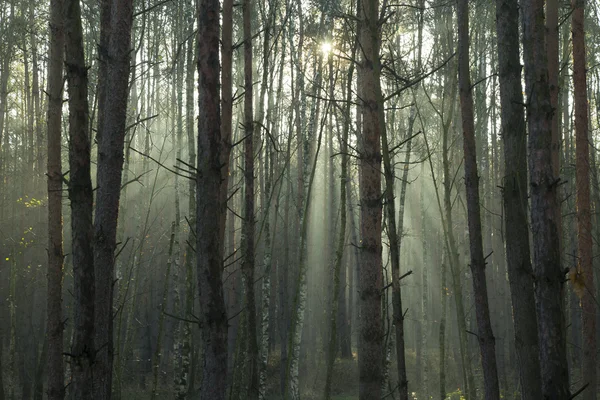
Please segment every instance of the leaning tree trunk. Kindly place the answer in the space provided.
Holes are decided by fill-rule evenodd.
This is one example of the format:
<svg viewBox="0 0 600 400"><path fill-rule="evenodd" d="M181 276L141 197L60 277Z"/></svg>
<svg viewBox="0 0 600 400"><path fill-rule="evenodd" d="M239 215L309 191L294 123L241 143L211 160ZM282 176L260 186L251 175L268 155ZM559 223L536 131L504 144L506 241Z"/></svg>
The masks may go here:
<svg viewBox="0 0 600 400"><path fill-rule="evenodd" d="M586 400L596 400L596 368L596 314L594 274L592 262L592 219L590 203L590 183L588 102L587 97L585 35L584 26L584 0L573 0L572 4L573 8L572 28L573 42L573 75L575 108L576 162L576 199L577 221L578 265L572 276L572 283L581 300L582 312L583 348L583 363L582 367L584 384L590 384L582 396Z"/></svg>
<svg viewBox="0 0 600 400"><path fill-rule="evenodd" d="M485 398L489 400L500 400L495 348L495 339L492 330L485 272L486 263L483 252L481 217L480 215L479 182L477 167L472 87L469 72L469 29L468 0L459 0L458 5L457 19L458 25L459 53L459 87L464 147L465 184L466 188L471 265L478 334L484 378Z"/></svg>
<svg viewBox="0 0 600 400"><path fill-rule="evenodd" d="M74 335L71 353L72 382L70 392L75 399L95 398L92 390L95 353L94 340L94 301L95 285L94 262L92 248L93 227L92 218L93 196L90 172L90 143L88 132L89 109L88 104L88 79L84 56L81 14L79 0L65 0L65 65L68 83L69 105L69 181L68 190L71 208L72 252L74 296Z"/></svg>
<svg viewBox="0 0 600 400"><path fill-rule="evenodd" d="M381 304L382 286L382 243L381 238L382 216L381 181L381 159L380 140L382 132L385 127L383 103L380 80L380 63L379 58L380 34L378 17L379 5L378 0L362 0L358 11L360 22L359 41L363 54L359 67L362 99L359 112L362 112L362 127L360 167L361 239L361 262L359 292L360 316L359 339L359 400L378 400L382 398L383 364L383 330Z"/></svg>
<svg viewBox="0 0 600 400"><path fill-rule="evenodd" d="M520 390L523 400L536 400L542 398L539 359L539 345L536 319L532 317L536 312L535 305L533 272L531 264L528 219L526 128L524 114L519 54L515 49L519 47L518 18L518 0L496 0L496 22L498 45L499 79L501 107L501 130L504 141L504 160L505 174L503 191L506 250L506 257L512 303L516 353L520 383Z"/></svg>
<svg viewBox="0 0 600 400"><path fill-rule="evenodd" d="M221 137L219 82L219 0L200 0L197 13L198 21L197 37L199 86L198 101L199 109L198 124L197 193L196 234L197 272L204 361L202 367L202 384L199 396L201 400L224 400L226 392L227 370L227 335L228 323L223 291L222 272L223 268L222 251L223 246L220 237L221 216L227 211L225 202L220 193L222 160L221 156L226 146Z"/></svg>
<svg viewBox="0 0 600 400"><path fill-rule="evenodd" d="M529 170L531 190L531 227L533 243L533 262L536 281L535 291L540 347L540 360L543 398L562 399L569 398L569 381L566 351L566 341L563 304L563 282L564 274L561 269L559 227L557 210L560 206L558 195L559 178L554 174L552 163L552 133L551 124L554 111L551 105L548 78L548 66L544 22L544 0L522 0L521 5L522 13L525 78L527 98L527 117L529 132Z"/></svg>
<svg viewBox="0 0 600 400"><path fill-rule="evenodd" d="M48 67L48 82L47 137L48 157L47 161L48 215L48 258L47 289L47 326L46 331L48 343L47 362L47 392L49 400L61 400L65 397L64 378L63 349L62 298L63 265L64 259L63 247L62 206L61 131L63 78L64 46L65 42L63 17L61 11L63 7L63 0L52 0L50 7L50 43Z"/></svg>
<svg viewBox="0 0 600 400"><path fill-rule="evenodd" d="M133 0L110 0L110 17L107 47L100 50L106 52L106 75L99 85L104 87L100 91L106 98L99 103L101 107L98 112L99 128L97 136L98 148L96 204L94 226L94 261L96 272L96 325L95 338L98 350L94 380L95 398L99 400L111 399L113 362L113 296L116 237L124 152L125 127L127 114L128 82L130 67L130 48L133 8Z"/></svg>

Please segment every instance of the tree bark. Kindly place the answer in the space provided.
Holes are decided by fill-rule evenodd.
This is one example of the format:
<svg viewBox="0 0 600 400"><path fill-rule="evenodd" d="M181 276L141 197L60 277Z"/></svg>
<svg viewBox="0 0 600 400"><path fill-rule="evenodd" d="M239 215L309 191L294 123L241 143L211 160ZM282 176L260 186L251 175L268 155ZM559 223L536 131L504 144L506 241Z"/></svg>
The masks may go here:
<svg viewBox="0 0 600 400"><path fill-rule="evenodd" d="M106 53L106 77L100 84L100 93L106 97L99 102L100 107L98 112L99 128L97 136L98 148L96 203L94 225L94 263L96 271L96 340L98 351L96 361L94 381L95 398L99 400L107 400L111 398L112 382L112 368L114 352L113 345L113 293L116 237L123 163L124 159L124 146L130 64L130 48L133 8L133 0L110 0L110 25L107 42L108 47L99 50Z"/></svg>
<svg viewBox="0 0 600 400"><path fill-rule="evenodd" d="M88 83L87 68L84 61L84 54L80 5L78 0L65 0L65 63L68 83L69 105L69 165L70 169L68 190L71 207L72 254L75 305L74 318L74 335L71 353L72 384L70 392L75 399L93 398L93 371L95 359L94 332L94 308L95 278L92 245L93 232L92 213L93 196L90 172L90 142L88 134L89 109L87 96L88 92Z"/></svg>
<svg viewBox="0 0 600 400"><path fill-rule="evenodd" d="M379 58L380 34L378 17L379 7L379 0L362 0L358 9L360 22L359 41L363 54L358 70L361 77L361 98L360 111L362 115L362 126L360 167L361 239L361 257L359 294L360 314L359 341L359 400L379 400L382 396L383 368L383 331L381 306L382 286L382 245L381 238L382 216L381 181L381 160L380 139L385 122L380 79L380 63Z"/></svg>
<svg viewBox="0 0 600 400"><path fill-rule="evenodd" d="M513 311L513 317L516 353L520 383L520 390L523 400L534 400L542 398L539 359L539 345L536 319L532 317L536 312L535 305L533 272L531 264L528 221L526 129L523 106L523 100L519 54L515 50L519 45L518 18L518 0L496 0L496 24L498 44L499 79L501 107L501 130L504 140L504 161L505 173L503 195L506 250L506 258Z"/></svg>
<svg viewBox="0 0 600 400"><path fill-rule="evenodd" d="M352 80L354 69L354 64L351 64L348 70L346 81L346 98L347 102L344 109L344 124L340 146L341 160L340 187L340 225L336 250L333 277L333 297L330 317L329 342L327 351L326 370L326 380L324 392L324 396L325 400L331 399L331 387L335 357L337 352L337 344L338 336L337 327L338 321L342 324L346 323L338 316L338 310L346 305L339 299L344 297L346 282L341 280L342 273L344 249L346 236L347 217L346 192L346 183L348 179L348 159L347 154L350 123L350 107ZM355 55L357 46L353 46L353 58ZM333 84L329 96L333 98ZM346 317L345 309L340 315ZM333 75L333 70L329 73ZM348 342L343 345L348 346ZM341 335L340 339L345 338Z"/></svg>
<svg viewBox="0 0 600 400"><path fill-rule="evenodd" d="M247 338L247 350L246 359L249 365L244 365L248 378L247 396L251 400L258 400L258 353L255 292L254 285L255 252L254 227L255 218L254 211L254 127L253 104L253 84L252 23L252 0L244 0L243 5L244 66L244 132L245 136L244 143L244 179L245 183L244 196L244 218L242 228L242 247L243 255L242 270L244 275L245 289L245 311Z"/></svg>
<svg viewBox="0 0 600 400"><path fill-rule="evenodd" d="M408 384L406 366L404 328L404 315L401 296L400 275L400 255L404 205L406 189L406 177L404 177L403 186L401 197L399 229L397 229L396 224L395 198L394 189L395 175L392 162L392 156L390 153L388 144L387 131L385 124L381 123L381 143L384 169L385 185L385 192L387 231L389 241L392 275L392 293L393 319L395 334L395 340L396 356L398 376L398 387L399 399L404 400L408 400ZM407 154L410 154L410 138L408 144ZM406 165L405 172L409 171ZM409 136L411 133L409 127Z"/></svg>
<svg viewBox="0 0 600 400"><path fill-rule="evenodd" d="M197 218L196 235L197 269L204 362L202 368L202 385L200 391L200 400L225 400L227 370L227 336L228 322L224 299L222 278L223 262L221 250L223 246L220 236L221 219L227 208L220 191L222 168L222 155L228 145L222 140L221 132L219 81L219 0L200 0L198 10L198 31L197 35L199 86L198 100L199 110L198 122L197 197Z"/></svg>
<svg viewBox="0 0 600 400"><path fill-rule="evenodd" d="M573 50L573 74L575 109L576 185L576 193L578 262L572 283L581 300L582 314L583 356L582 368L584 383L590 385L583 394L584 400L595 400L597 384L596 371L597 367L596 362L596 322L595 285L592 261L592 218L590 196L589 124L588 115L589 109L587 97L585 32L584 27L584 0L573 0L572 34Z"/></svg>
<svg viewBox="0 0 600 400"><path fill-rule="evenodd" d="M500 399L495 348L495 340L491 324L486 278L485 273L486 263L483 252L482 233L480 210L479 181L477 166L472 89L469 70L469 12L467 0L459 0L458 5L457 20L458 24L459 88L462 121L466 194L467 205L472 278L478 331L478 340L480 348L484 378L485 398L491 400Z"/></svg>
<svg viewBox="0 0 600 400"><path fill-rule="evenodd" d="M565 399L569 397L569 389L564 316L562 301L563 297L563 280L564 274L561 269L559 227L557 217L560 204L557 196L559 179L555 176L552 164L552 115L554 111L551 104L548 77L548 63L546 51L546 40L544 32L544 0L522 0L521 5L522 15L525 76L527 99L527 117L529 132L528 144L529 150L529 170L531 190L531 227L533 242L533 262L536 282L535 291L540 347L540 359L542 382L542 397L550 399Z"/></svg>
<svg viewBox="0 0 600 400"><path fill-rule="evenodd" d="M65 395L64 380L63 348L62 291L64 255L63 251L62 200L61 128L62 110L64 47L65 43L63 13L63 0L52 0L50 7L50 22L49 26L50 38L48 73L47 145L48 153L47 164L48 176L47 180L48 200L48 254L47 291L47 326L46 331L48 343L47 364L47 394L49 400L63 400Z"/></svg>

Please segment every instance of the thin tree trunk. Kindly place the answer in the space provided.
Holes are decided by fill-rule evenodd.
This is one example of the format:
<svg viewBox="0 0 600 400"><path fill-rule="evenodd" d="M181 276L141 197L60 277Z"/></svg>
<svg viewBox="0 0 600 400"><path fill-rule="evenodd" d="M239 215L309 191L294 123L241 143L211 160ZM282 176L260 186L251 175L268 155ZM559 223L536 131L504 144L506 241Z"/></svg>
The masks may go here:
<svg viewBox="0 0 600 400"><path fill-rule="evenodd" d="M93 398L93 372L95 356L94 335L94 301L95 285L94 262L92 247L93 230L92 215L93 194L90 173L90 141L88 135L88 79L84 56L81 16L79 0L65 0L65 65L67 76L69 100L69 196L71 208L72 254L75 305L74 320L74 335L71 356L72 383L70 392L75 399Z"/></svg>
<svg viewBox="0 0 600 400"><path fill-rule="evenodd" d="M304 324L306 305L307 286L306 282L307 272L306 260L307 256L308 225L311 195L317 168L317 163L322 140L322 136L324 125L325 124L321 123L317 140L316 148L309 177L303 211L301 211L302 218L300 224L298 268L296 282L296 288L293 299L290 316L290 328L288 334L288 346L287 353L288 355L284 399L300 400L298 380L299 376L299 364L300 346Z"/></svg>
<svg viewBox="0 0 600 400"><path fill-rule="evenodd" d="M576 192L578 263L576 270L571 273L571 279L574 289L581 300L582 314L583 356L582 368L584 384L589 384L588 388L583 394L584 400L595 400L597 387L596 368L596 309L594 273L592 262L592 220L590 196L589 127L588 113L589 109L587 95L585 34L584 25L584 0L573 0L572 36L573 48L573 74L575 109L576 185Z"/></svg>
<svg viewBox="0 0 600 400"><path fill-rule="evenodd" d="M50 43L48 69L48 80L47 139L48 155L47 164L48 176L47 180L48 200L48 243L47 304L47 326L46 331L48 343L47 366L47 394L49 400L61 400L65 397L63 352L62 289L64 256L63 252L62 201L61 129L62 109L64 47L65 43L63 13L63 0L52 0L50 7Z"/></svg>
<svg viewBox="0 0 600 400"><path fill-rule="evenodd" d="M196 233L197 271L204 361L202 368L202 385L200 391L200 400L224 400L226 392L227 370L227 335L228 323L223 291L222 273L223 267L221 229L222 216L227 210L225 202L221 194L222 169L228 167L222 165L222 156L227 146L221 136L219 81L219 0L200 0L197 14L198 20L197 44L198 50L199 95L197 181L197 212Z"/></svg>
<svg viewBox="0 0 600 400"><path fill-rule="evenodd" d="M243 5L244 62L244 94L244 131L245 135L244 144L244 176L245 180L244 197L244 217L242 229L242 245L243 257L242 268L245 284L245 309L247 340L247 351L246 358L249 364L243 366L249 377L247 395L250 400L258 400L258 348L256 328L256 309L254 283L255 253L254 225L255 221L254 206L255 197L254 182L254 127L253 104L253 84L252 23L252 0L244 0Z"/></svg>
<svg viewBox="0 0 600 400"><path fill-rule="evenodd" d="M394 186L395 176L393 168L392 159L388 145L387 130L382 122L380 131L381 137L381 143L384 169L385 185L385 191L387 231L389 241L392 275L392 291L393 319L395 331L396 358L398 375L398 391L400 400L408 400L408 384L406 368L404 329L404 315L401 297L400 274L400 249L401 235L402 228L398 231L396 225L396 220ZM403 212L403 199L401 194L401 209ZM400 224L403 224L403 214L400 217ZM411 154L409 148L407 154ZM407 173L408 168L404 169ZM405 195L405 187L403 182Z"/></svg>
<svg viewBox="0 0 600 400"><path fill-rule="evenodd" d="M351 64L348 70L348 74L346 80L346 103L344 111L344 124L340 146L341 162L340 187L340 228L338 234L338 240L333 275L333 297L330 318L329 341L327 357L326 374L326 380L324 392L324 399L329 400L331 397L331 387L335 357L337 350L337 325L339 319L341 324L345 323L338 318L338 309L346 304L339 304L341 291L345 291L346 282L340 280L341 269L346 267L342 265L343 259L346 236L347 216L346 202L347 198L346 189L346 182L348 179L348 159L347 154L350 123L350 100L353 78L354 64ZM356 46L353 46L353 59L356 52ZM346 313L341 314L345 317ZM332 70L329 74L333 74Z"/></svg>
<svg viewBox="0 0 600 400"><path fill-rule="evenodd" d="M4 381L1 373L0 375L0 400L4 400L6 399L4 385ZM0 346L0 367L4 366L3 365L2 360L2 353L3 349L1 348L4 346ZM51 399L50 396L49 399Z"/></svg>
<svg viewBox="0 0 600 400"><path fill-rule="evenodd" d="M522 0L521 7L522 12L525 76L527 99L527 117L529 132L529 170L531 189L531 227L533 242L533 262L536 279L535 293L540 345L540 358L543 398L558 399L565 399L569 397L569 382L566 351L565 327L563 305L563 283L564 273L561 269L560 254L559 222L556 217L559 205L558 194L559 177L555 176L552 164L552 111L548 78L548 63L546 51L546 40L544 32L544 0Z"/></svg>
<svg viewBox="0 0 600 400"><path fill-rule="evenodd" d="M429 368L428 359L430 358L429 351L429 331L430 327L429 320L429 279L428 274L430 259L428 236L427 234L429 226L427 222L425 187L422 182L420 193L421 221L421 245L423 261L422 267L421 310L422 324L421 348L423 352L422 369L422 382L421 386L423 389L418 393L425 395L425 399L429 399L432 391L429 385ZM421 176L425 177L425 163L422 163ZM445 305L445 293L442 299L442 305ZM442 313L445 313L443 308Z"/></svg>
<svg viewBox="0 0 600 400"><path fill-rule="evenodd" d="M519 45L518 18L518 0L496 0L496 25L497 31L502 134L504 141L504 161L505 173L503 193L506 249L506 258L513 311L513 317L516 353L522 400L536 400L542 398L539 359L539 347L535 307L533 270L531 264L528 219L526 126L525 124L519 55L515 50Z"/></svg>
<svg viewBox="0 0 600 400"><path fill-rule="evenodd" d="M159 321L158 330L158 335L152 362L152 372L153 378L151 392L151 399L154 400L157 395L160 360L162 351L161 346L163 335L164 318L167 307L168 294L169 286L169 282L173 260L173 250L177 227L177 223L173 222L171 228L169 245L167 266L163 286L163 290L161 298Z"/></svg>
<svg viewBox="0 0 600 400"><path fill-rule="evenodd" d="M222 43L220 52L222 64L221 67L221 114L221 123L220 127L221 135L221 160L222 166L221 170L220 197L220 202L223 203L223 207L227 207L228 190L229 186L231 145L232 137L232 120L233 104L232 83L233 33L233 0L223 0L222 23L223 23L222 32ZM219 241L221 248L221 258L223 258L225 237L225 233L227 213L225 211L221 216L219 236Z"/></svg>
<svg viewBox="0 0 600 400"><path fill-rule="evenodd" d="M486 264L483 252L482 233L480 210L479 181L477 167L472 87L470 79L469 66L469 19L468 0L459 0L458 5L457 19L458 25L459 51L459 86L464 147L465 186L466 186L471 263L470 265L472 274L479 342L481 355L484 378L485 398L489 400L495 400L500 398L495 348L495 339L492 330L485 272Z"/></svg>

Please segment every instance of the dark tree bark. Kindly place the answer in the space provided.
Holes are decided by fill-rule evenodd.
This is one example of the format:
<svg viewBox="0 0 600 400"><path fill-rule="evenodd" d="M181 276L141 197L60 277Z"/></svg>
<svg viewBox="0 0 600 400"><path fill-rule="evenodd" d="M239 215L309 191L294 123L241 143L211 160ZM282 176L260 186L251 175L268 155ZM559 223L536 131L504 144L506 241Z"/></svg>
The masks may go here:
<svg viewBox="0 0 600 400"><path fill-rule="evenodd" d="M486 278L485 273L486 263L483 252L482 231L480 211L479 180L477 166L472 89L469 70L469 19L468 0L459 0L457 14L459 47L458 52L459 93L461 109L464 151L465 180L468 220L472 278L478 333L478 340L480 348L484 378L485 398L489 400L500 399L495 348L495 340L491 324Z"/></svg>
<svg viewBox="0 0 600 400"><path fill-rule="evenodd" d="M558 210L560 206L558 198L558 177L554 174L552 162L552 116L554 112L551 105L549 84L544 21L544 0L522 0L523 47L527 101L527 117L529 132L528 144L529 150L529 170L531 190L531 227L533 242L533 263L536 282L535 291L540 347L540 361L542 381L542 397L549 399L565 399L569 397L569 389L563 304L562 306L564 273L561 269Z"/></svg>
<svg viewBox="0 0 600 400"><path fill-rule="evenodd" d="M405 351L404 324L404 313L402 304L400 280L400 261L401 239L403 220L403 216L406 188L404 185L401 192L400 206L401 210L399 224L401 229L397 229L396 220L394 184L395 176L392 156L389 150L386 125L382 122L380 131L381 137L385 182L385 192L387 232L390 252L392 275L392 295L393 317L395 336L396 357L398 376L398 394L400 400L408 400L408 386ZM408 145L407 154L410 154L410 139ZM406 177L404 177L403 186L406 181Z"/></svg>
<svg viewBox="0 0 600 400"><path fill-rule="evenodd" d="M65 394L64 381L63 343L62 290L64 255L63 251L62 200L61 130L62 108L64 47L65 43L63 13L63 0L52 0L50 7L50 22L49 26L50 38L48 73L47 143L48 155L47 164L48 176L47 180L48 200L48 257L47 288L47 326L46 331L48 343L47 362L47 392L49 400L62 400Z"/></svg>
<svg viewBox="0 0 600 400"><path fill-rule="evenodd" d="M221 96L221 136L222 144L220 157L222 166L221 170L220 201L225 203L225 208L228 197L230 170L229 166L230 162L232 133L233 100L232 85L232 71L233 49L232 34L233 36L233 0L223 0L222 22L221 71ZM221 258L224 258L224 252L225 234L227 213L221 214L220 229L220 234L219 238L221 247Z"/></svg>
<svg viewBox="0 0 600 400"><path fill-rule="evenodd" d="M72 253L74 292L74 334L72 348L70 352L72 376L72 382L70 392L75 399L93 398L93 369L95 360L94 333L94 305L95 283L94 262L92 248L93 227L92 214L93 194L90 173L90 143L88 132L89 109L87 96L88 92L88 71L84 61L84 54L80 7L79 0L65 0L65 62L68 85L69 103L69 182L68 189L71 206Z"/></svg>
<svg viewBox="0 0 600 400"><path fill-rule="evenodd" d="M499 79L501 107L501 133L504 139L504 161L505 173L503 193L507 268L511 293L516 352L522 400L534 400L542 398L537 325L534 293L534 283L531 263L528 220L526 128L524 114L519 53L515 50L519 45L518 18L518 0L497 0L496 5L496 22L498 45Z"/></svg>
<svg viewBox="0 0 600 400"><path fill-rule="evenodd" d="M379 400L382 396L383 368L383 330L381 304L382 276L382 243L381 238L382 216L381 179L381 163L382 159L380 147L381 132L384 127L383 97L381 92L379 51L381 34L378 20L379 4L378 0L361 0L359 10L360 25L359 40L363 55L358 69L361 81L361 99L362 127L360 167L361 240L361 255L359 295L360 312L359 343L359 399L364 400Z"/></svg>
<svg viewBox="0 0 600 400"><path fill-rule="evenodd" d="M258 374L258 353L255 290L254 285L255 254L254 225L255 220L254 209L254 128L253 105L253 81L252 22L252 0L244 0L243 5L244 66L244 172L245 189L244 194L244 218L242 228L242 246L243 256L242 269L245 280L245 309L247 344L246 365L242 366L247 371L248 382L247 395L249 400L257 400L259 395Z"/></svg>
<svg viewBox="0 0 600 400"><path fill-rule="evenodd" d="M227 334L228 324L223 292L222 271L223 265L220 235L221 217L226 211L226 205L220 194L222 159L225 144L221 137L219 82L219 0L200 0L198 10L198 31L197 35L199 86L199 95L197 181L197 220L196 233L197 273L204 360L202 368L202 385L200 391L200 400L221 400L225 399L227 370Z"/></svg>
<svg viewBox="0 0 600 400"><path fill-rule="evenodd" d="M578 264L575 272L576 278L571 280L581 300L582 314L583 358L582 368L584 383L590 385L582 395L585 400L595 400L597 387L596 366L596 314L594 273L592 261L592 219L590 197L590 178L588 101L587 96L585 36L584 23L584 0L572 0L573 9L572 26L574 98L575 102L576 192Z"/></svg>
<svg viewBox="0 0 600 400"><path fill-rule="evenodd" d="M133 0L111 0L109 29L106 48L100 48L100 52L106 52L106 76L99 83L102 88L100 92L105 98L101 100L98 114L99 128L97 137L98 147L96 203L94 227L94 261L96 272L96 342L98 350L94 381L95 399L106 400L111 398L112 381L113 347L113 294L116 236L124 155L124 146L130 63L130 48L133 8Z"/></svg>
<svg viewBox="0 0 600 400"><path fill-rule="evenodd" d="M0 400L5 400L6 397L5 396L4 381L1 375L0 377ZM2 358L2 349L0 345L0 367L4 366L3 365Z"/></svg>
<svg viewBox="0 0 600 400"><path fill-rule="evenodd" d="M546 0L546 23L547 45L548 69L550 97L551 104L554 111L551 124L552 134L552 162L554 175L558 178L560 170L560 158L561 136L559 128L559 124L560 116L558 110L558 103L559 87L558 83L559 77L559 9L558 0ZM557 216L559 223L559 233L561 230L561 215L560 208Z"/></svg>

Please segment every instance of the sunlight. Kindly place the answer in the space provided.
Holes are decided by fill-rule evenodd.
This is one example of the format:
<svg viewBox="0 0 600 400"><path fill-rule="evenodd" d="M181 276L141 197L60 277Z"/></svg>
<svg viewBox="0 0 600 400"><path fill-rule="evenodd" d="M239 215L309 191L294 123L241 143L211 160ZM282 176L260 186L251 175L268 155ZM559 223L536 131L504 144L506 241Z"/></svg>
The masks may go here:
<svg viewBox="0 0 600 400"><path fill-rule="evenodd" d="M333 50L333 46L331 42L325 42L321 44L321 50L324 55L329 55L329 53Z"/></svg>

